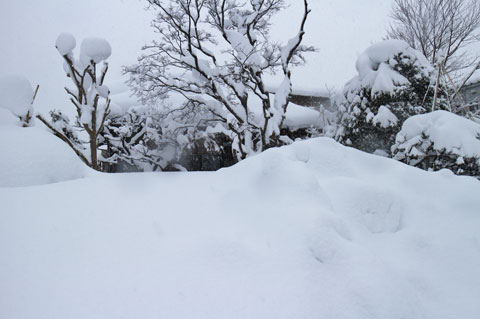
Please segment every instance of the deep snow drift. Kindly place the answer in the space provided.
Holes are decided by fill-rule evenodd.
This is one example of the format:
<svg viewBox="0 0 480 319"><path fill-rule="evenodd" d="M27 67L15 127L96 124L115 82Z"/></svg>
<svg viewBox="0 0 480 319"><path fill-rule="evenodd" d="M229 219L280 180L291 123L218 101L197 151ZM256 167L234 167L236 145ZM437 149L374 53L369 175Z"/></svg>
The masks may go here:
<svg viewBox="0 0 480 319"><path fill-rule="evenodd" d="M480 182L472 178L455 176L448 171L432 173L409 167L393 160L375 156L344 147L327 138L319 138L268 151L215 173L97 174L83 179L41 186L20 188L0 188L0 318L28 318L68 319L83 318L230 318L356 318L478 318L480 294Z"/></svg>
<svg viewBox="0 0 480 319"><path fill-rule="evenodd" d="M10 122L3 122L1 118L4 114L0 111L0 187L11 186L26 186L60 182L84 177L95 173L86 166L81 161L69 146L46 130L38 127L24 128L15 125L13 119L9 118ZM3 199L0 203L0 210L3 210ZM29 198L19 198L23 202Z"/></svg>

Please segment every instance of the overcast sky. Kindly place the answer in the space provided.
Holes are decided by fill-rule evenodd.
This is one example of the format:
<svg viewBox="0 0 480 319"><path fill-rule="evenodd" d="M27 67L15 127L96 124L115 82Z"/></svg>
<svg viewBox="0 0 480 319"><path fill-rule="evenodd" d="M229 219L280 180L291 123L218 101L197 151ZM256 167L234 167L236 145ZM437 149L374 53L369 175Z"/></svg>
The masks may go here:
<svg viewBox="0 0 480 319"><path fill-rule="evenodd" d="M149 25L153 15L145 10L146 0L0 0L0 73L17 73L25 75L35 85L40 83L41 87L36 104L37 109L44 111L53 108L62 108L69 103L62 89L67 82L62 69L62 60L54 46L57 35L62 32L70 32L76 36L78 45L84 37L96 36L106 38L111 44L113 52L110 61L111 71L109 75L110 82L121 79L121 67L135 62L142 45L153 39L154 35ZM321 51L308 56L308 65L294 71L293 85L310 89L339 88L355 74L355 63L357 56L371 44L382 39L385 34L385 29L392 0L309 0L312 12L307 23L305 43L314 45ZM291 6L275 18L272 35L275 39L285 41L296 34L303 9L301 0L289 0Z"/></svg>

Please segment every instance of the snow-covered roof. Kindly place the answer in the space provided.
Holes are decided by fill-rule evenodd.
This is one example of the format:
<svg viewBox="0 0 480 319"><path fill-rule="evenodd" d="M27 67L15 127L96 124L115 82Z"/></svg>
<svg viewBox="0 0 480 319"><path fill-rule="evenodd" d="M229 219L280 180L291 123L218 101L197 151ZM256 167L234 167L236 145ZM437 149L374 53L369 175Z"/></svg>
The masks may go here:
<svg viewBox="0 0 480 319"><path fill-rule="evenodd" d="M293 130L301 128L316 127L323 126L324 118L322 117L322 113L318 111L311 108L301 106L291 103L289 103L286 114L286 117L284 125L288 128Z"/></svg>
<svg viewBox="0 0 480 319"><path fill-rule="evenodd" d="M305 96L320 97L329 98L331 94L326 88L324 89L321 88L307 87L297 85L296 86L294 82L292 85L292 93L290 93L294 95ZM279 84L273 83L267 83L266 88L268 92L274 93L276 92L279 86Z"/></svg>
<svg viewBox="0 0 480 319"><path fill-rule="evenodd" d="M476 70L474 74L472 76L467 82L466 85L468 85L475 84L480 82L480 69Z"/></svg>

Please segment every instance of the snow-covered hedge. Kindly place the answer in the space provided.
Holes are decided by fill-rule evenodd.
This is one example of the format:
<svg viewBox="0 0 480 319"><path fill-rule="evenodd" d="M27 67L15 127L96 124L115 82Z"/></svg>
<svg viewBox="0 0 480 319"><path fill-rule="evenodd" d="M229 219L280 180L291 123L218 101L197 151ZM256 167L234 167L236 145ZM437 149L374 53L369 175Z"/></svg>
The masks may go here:
<svg viewBox="0 0 480 319"><path fill-rule="evenodd" d="M394 158L410 165L429 170L439 170L445 168L449 169L456 174L474 176L480 179L480 125L472 121L449 112L443 111L436 111L431 113L414 116L405 121L401 130L396 137L396 142L392 149Z"/></svg>
<svg viewBox="0 0 480 319"><path fill-rule="evenodd" d="M431 87L434 70L425 57L418 51L413 49L405 42L398 40L387 40L370 46L358 59L356 65L358 75L347 83L339 102L340 110L342 114L340 127L336 136L337 140L347 145L372 153L378 150L388 153L403 122L410 116L424 113L431 107L434 91ZM439 106L443 108L443 95L441 91Z"/></svg>

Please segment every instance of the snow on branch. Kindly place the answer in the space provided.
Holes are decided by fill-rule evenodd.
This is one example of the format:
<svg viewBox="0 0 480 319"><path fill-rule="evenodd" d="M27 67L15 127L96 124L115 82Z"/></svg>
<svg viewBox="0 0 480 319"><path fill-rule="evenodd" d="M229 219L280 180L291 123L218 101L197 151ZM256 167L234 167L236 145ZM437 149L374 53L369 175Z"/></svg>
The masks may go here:
<svg viewBox="0 0 480 319"><path fill-rule="evenodd" d="M75 58L73 51L77 45L74 35L67 33L61 33L57 38L55 46L64 61L64 70L76 88L64 88L77 113L77 121L82 129L86 131L89 137L90 154L86 156L84 147L75 137L74 130L70 125L68 119L55 112L51 112L51 122L40 115L36 117L43 123L58 137L68 144L86 164L95 169L99 169L98 154L97 156L100 135L103 129L106 118L110 111L110 89L103 84L108 70L108 64L106 60L111 56L111 45L103 38L86 38L81 42L79 58ZM104 64L99 68L100 63Z"/></svg>
<svg viewBox="0 0 480 319"><path fill-rule="evenodd" d="M185 103L194 103L219 122L223 123L235 141L237 157L242 158L264 150L269 147L281 145L280 130L287 104L289 89L285 91L284 98L272 101L263 79L265 72L275 72L284 68L284 73L290 77L289 65L296 65L303 62L303 53L314 49L300 45L303 39L305 22L310 11L305 0L305 13L302 19L299 34L283 48L277 44L271 42L269 37L270 19L278 12L286 7L284 0L251 0L244 2L233 0L180 0L175 2L163 0L149 0L150 9L156 9L157 16L152 23L160 38L143 48L147 52L139 57L138 64L125 68L126 72L130 74L130 83L134 91L143 102L155 104L170 95L177 94L185 98ZM219 52L218 47L227 48ZM282 87L291 87L289 83Z"/></svg>

